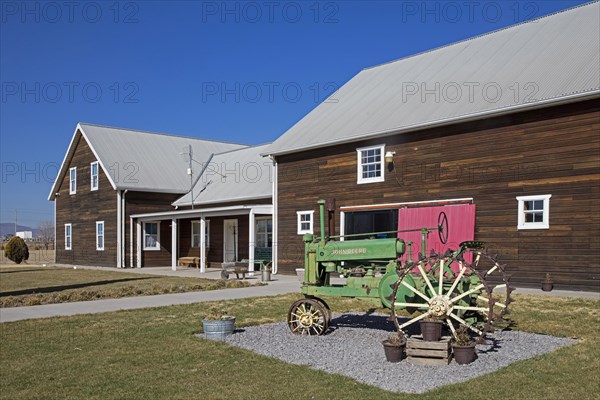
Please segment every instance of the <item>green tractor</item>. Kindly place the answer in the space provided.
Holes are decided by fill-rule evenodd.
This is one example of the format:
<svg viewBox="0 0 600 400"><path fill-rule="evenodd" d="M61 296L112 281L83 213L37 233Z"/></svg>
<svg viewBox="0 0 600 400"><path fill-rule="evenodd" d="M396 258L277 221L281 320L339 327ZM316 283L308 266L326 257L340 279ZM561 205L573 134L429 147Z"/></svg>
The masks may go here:
<svg viewBox="0 0 600 400"><path fill-rule="evenodd" d="M332 312L323 297L347 297L364 299L377 307L385 307L391 309L391 317L397 330L402 331L410 325L425 318L442 321L454 337L459 326L465 326L480 338L494 330L493 325L506 324L509 310L511 288L503 265L485 251L483 242L472 241L460 243L458 250L448 250L443 254L419 254L416 260L412 260L411 243L395 238L349 240L365 234L325 237L325 200L319 200L320 216L320 238L307 233L303 238L305 244L304 279L301 289L304 298L293 303L289 309L287 319L290 330L295 334L306 335L323 335L328 331ZM426 241L430 232L437 232L442 243L446 244L448 236L448 224L446 215L442 212L438 218L438 227L420 229L423 250L427 248ZM373 237L409 231L393 231L368 234ZM407 318L398 314L399 310L406 310L411 317ZM403 263L399 259L407 252L407 261Z"/></svg>

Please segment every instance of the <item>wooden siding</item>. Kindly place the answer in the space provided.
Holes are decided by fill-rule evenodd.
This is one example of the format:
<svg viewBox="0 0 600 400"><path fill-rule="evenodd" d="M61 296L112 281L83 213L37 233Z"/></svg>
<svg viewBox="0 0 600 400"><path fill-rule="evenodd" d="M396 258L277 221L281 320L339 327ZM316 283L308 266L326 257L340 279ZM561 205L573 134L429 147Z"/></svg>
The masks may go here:
<svg viewBox="0 0 600 400"><path fill-rule="evenodd" d="M336 228L339 233L339 207L471 197L477 206L475 239L487 242L491 251L499 254L503 263L507 263L514 282L520 286L538 287L546 272L553 273L558 289L599 290L600 278L600 100L593 100L434 129L319 149L278 158L279 271L289 273L303 264L303 247L301 236L296 234L296 210L315 210L315 233L319 232L317 203L318 198L336 198ZM395 151L395 170L385 169L385 182L358 185L356 148L384 143L387 151ZM550 230L517 230L517 196L550 194Z"/></svg>
<svg viewBox="0 0 600 400"><path fill-rule="evenodd" d="M56 198L56 263L87 265L110 266L116 266L117 235L116 214L117 195L103 171L99 167L99 188L95 191L90 191L90 163L97 161L91 149L82 136L78 135L74 143L75 149L73 156L68 162L68 168L77 167L77 185L76 194L69 195L69 174L68 171L58 187L59 194ZM96 221L104 221L104 251L96 251ZM65 250L65 239L64 224L72 223L72 250Z"/></svg>

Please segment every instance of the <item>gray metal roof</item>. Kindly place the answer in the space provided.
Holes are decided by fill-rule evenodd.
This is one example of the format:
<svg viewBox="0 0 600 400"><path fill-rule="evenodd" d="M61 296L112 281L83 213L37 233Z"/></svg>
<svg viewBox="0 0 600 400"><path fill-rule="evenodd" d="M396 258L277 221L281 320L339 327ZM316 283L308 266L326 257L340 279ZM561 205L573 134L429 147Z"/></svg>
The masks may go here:
<svg viewBox="0 0 600 400"><path fill-rule="evenodd" d="M259 145L215 155L207 165L203 174L199 178L191 193L187 193L172 204L176 206L190 206L193 193L194 205L201 205L213 203L222 203L234 201L252 200L262 198L269 198L269 203L272 196L272 161L259 155L264 152L270 144Z"/></svg>
<svg viewBox="0 0 600 400"><path fill-rule="evenodd" d="M181 154L188 151L188 145L192 146L193 158L201 163L206 162L212 154L248 147L244 145L186 137L93 125L80 123L76 129L60 170L49 197L51 201L65 173L74 150L75 139L80 135L87 141L112 185L114 189L174 193L186 193L190 187L190 178L187 172L189 162L186 156ZM197 163L193 169L197 169Z"/></svg>
<svg viewBox="0 0 600 400"><path fill-rule="evenodd" d="M266 154L280 155L303 150L409 131L474 118L479 118L589 96L598 96L600 89L600 2L594 2L406 58L363 70L281 136L267 149Z"/></svg>

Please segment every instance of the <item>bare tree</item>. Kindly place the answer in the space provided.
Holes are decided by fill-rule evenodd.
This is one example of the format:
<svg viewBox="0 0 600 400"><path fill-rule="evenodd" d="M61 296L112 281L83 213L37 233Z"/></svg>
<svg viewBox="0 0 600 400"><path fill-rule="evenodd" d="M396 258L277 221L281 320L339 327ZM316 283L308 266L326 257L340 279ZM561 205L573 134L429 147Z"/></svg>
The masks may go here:
<svg viewBox="0 0 600 400"><path fill-rule="evenodd" d="M40 233L41 240L44 242L45 248L47 251L49 243L54 243L54 235L55 231L53 221L46 220L39 223L38 229Z"/></svg>

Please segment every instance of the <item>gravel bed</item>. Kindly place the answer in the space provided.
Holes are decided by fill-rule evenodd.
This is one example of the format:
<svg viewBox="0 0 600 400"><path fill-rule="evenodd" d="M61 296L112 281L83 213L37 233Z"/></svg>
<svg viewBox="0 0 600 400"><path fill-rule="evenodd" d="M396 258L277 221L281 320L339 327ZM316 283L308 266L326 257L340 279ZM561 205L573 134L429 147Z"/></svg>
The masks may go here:
<svg viewBox="0 0 600 400"><path fill-rule="evenodd" d="M577 343L577 340L516 331L500 331L488 336L487 344L477 345L477 359L469 365L458 365L454 360L448 366L419 366L409 364L405 358L399 363L390 363L386 361L381 342L394 330L386 315L366 314L344 314L334 316L330 333L321 337L295 335L290 332L286 323L276 323L247 327L239 330L225 339L226 343L243 348L293 364L308 366L315 369L344 375L363 383L379 387L385 390L397 392L422 393L441 386L465 381L495 371L516 361L527 359L552 351L560 347Z"/></svg>

